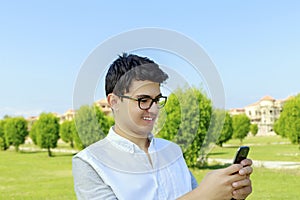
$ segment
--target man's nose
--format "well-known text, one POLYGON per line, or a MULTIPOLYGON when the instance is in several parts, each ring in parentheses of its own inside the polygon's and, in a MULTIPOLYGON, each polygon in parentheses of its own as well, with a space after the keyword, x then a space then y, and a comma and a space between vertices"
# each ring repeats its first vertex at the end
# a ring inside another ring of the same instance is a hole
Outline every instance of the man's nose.
POLYGON ((147 110, 150 112, 157 112, 159 110, 158 106, 158 102, 157 101, 153 101, 153 102, 149 109, 147 110))

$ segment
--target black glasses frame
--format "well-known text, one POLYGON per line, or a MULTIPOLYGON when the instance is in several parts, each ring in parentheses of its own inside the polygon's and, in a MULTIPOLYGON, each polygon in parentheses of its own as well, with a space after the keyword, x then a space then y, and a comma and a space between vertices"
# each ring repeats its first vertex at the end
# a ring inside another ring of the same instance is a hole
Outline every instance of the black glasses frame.
POLYGON ((158 104, 158 108, 160 109, 165 106, 165 105, 167 101, 167 97, 165 96, 159 95, 153 99, 154 98, 148 97, 150 96, 144 97, 134 98, 129 96, 123 95, 117 95, 118 97, 123 98, 129 99, 131 100, 138 101, 138 105, 141 110, 146 110, 150 109, 154 102, 157 103, 162 97, 164 100, 164 104, 158 104), (151 102, 147 108, 145 108, 141 107, 141 102, 144 100, 148 100, 151 99, 151 102))

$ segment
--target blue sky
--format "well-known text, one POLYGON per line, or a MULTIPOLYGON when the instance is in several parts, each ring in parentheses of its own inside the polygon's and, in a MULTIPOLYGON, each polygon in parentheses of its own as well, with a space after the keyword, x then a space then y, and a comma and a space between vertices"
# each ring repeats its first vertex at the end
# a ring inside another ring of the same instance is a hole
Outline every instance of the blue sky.
MULTIPOLYGON (((0 118, 6 114, 27 116, 37 115, 41 112, 52 112, 63 113, 72 107, 72 98, 75 81, 83 62, 97 46, 110 37, 129 30, 146 27, 154 27, 173 30, 185 35, 199 44, 213 61, 222 79, 226 97, 226 108, 242 107, 257 101, 265 95, 270 95, 277 99, 282 99, 300 92, 300 37, 300 1, 257 1, 152 1, 41 1, 29 1, 2 1, 0 8, 0 89, 1 93, 0 104, 0 118)), ((178 68, 178 63, 169 62, 178 68)))

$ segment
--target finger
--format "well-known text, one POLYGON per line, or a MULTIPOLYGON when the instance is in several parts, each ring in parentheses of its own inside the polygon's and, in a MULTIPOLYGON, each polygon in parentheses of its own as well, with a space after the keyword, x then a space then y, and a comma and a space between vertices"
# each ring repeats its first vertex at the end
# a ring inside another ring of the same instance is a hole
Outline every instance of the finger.
POLYGON ((244 167, 240 164, 234 164, 224 169, 225 170, 225 174, 231 175, 232 174, 239 172, 239 170, 240 170, 244 167))
POLYGON ((240 189, 239 188, 251 186, 251 180, 249 179, 245 179, 235 182, 232 183, 232 187, 236 189, 240 189))
POLYGON ((234 190, 232 193, 234 199, 245 199, 252 191, 252 187, 250 186, 246 187, 244 187, 240 189, 234 190))
POLYGON ((251 166, 253 163, 251 159, 245 159, 241 161, 241 163, 244 167, 247 166, 251 166))
POLYGON ((248 176, 253 172, 253 168, 249 166, 245 167, 239 170, 239 174, 242 175, 248 175, 248 176))
POLYGON ((238 182, 243 180, 248 179, 246 175, 240 175, 239 173, 235 173, 235 174, 230 175, 230 179, 228 180, 232 183, 231 184, 235 182, 238 182))

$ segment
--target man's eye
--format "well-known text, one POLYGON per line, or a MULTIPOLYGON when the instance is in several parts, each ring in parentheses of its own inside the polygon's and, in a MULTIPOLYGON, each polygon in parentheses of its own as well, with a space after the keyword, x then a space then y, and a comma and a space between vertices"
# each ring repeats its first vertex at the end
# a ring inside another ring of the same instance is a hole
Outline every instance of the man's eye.
POLYGON ((139 102, 145 103, 151 100, 148 98, 143 98, 139 100, 141 101, 139 102))

